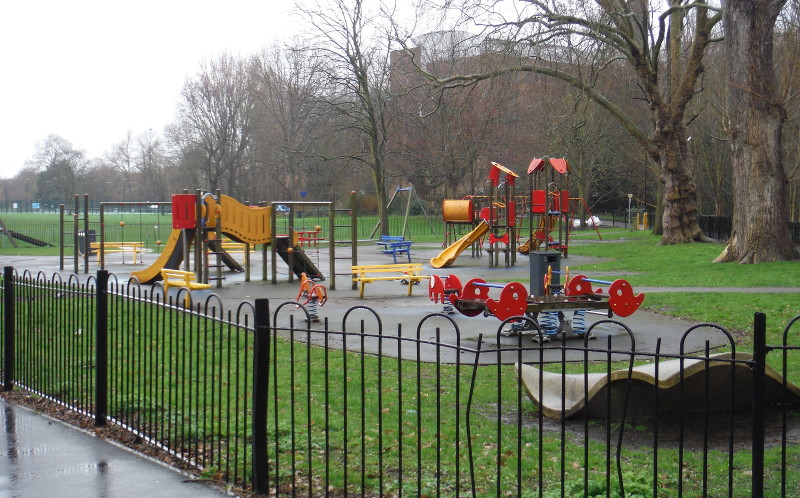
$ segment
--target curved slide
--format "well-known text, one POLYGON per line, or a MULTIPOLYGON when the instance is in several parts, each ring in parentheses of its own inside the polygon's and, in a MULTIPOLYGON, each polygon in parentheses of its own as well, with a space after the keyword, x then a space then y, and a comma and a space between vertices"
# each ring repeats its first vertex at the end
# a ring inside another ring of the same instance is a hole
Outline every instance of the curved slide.
POLYGON ((431 266, 435 268, 442 268, 449 267, 463 251, 486 234, 490 228, 488 222, 482 221, 477 227, 442 251, 439 255, 430 260, 431 266))
MULTIPOLYGON (((182 230, 173 228, 162 252, 156 260, 148 267, 140 271, 132 272, 131 276, 136 277, 140 284, 148 284, 156 281, 160 279, 160 272, 162 268, 174 269, 178 269, 183 259, 183 240, 181 236, 182 230)), ((187 238, 194 237, 194 230, 187 230, 187 238)))
POLYGON ((288 237, 279 237, 274 238, 275 249, 277 253, 290 267, 292 271, 299 279, 304 272, 308 278, 314 280, 326 280, 321 273, 299 245, 293 246, 291 256, 289 250, 289 241, 288 237))

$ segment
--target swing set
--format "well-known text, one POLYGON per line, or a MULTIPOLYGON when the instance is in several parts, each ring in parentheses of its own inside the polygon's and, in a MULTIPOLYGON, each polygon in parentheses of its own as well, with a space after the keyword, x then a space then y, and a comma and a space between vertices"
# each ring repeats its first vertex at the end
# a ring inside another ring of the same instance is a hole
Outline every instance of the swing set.
POLYGON ((169 228, 169 220, 161 220, 162 216, 168 216, 170 202, 100 202, 99 221, 92 221, 90 217, 88 193, 83 195, 83 209, 81 209, 80 195, 76 194, 74 198, 74 208, 71 215, 67 217, 65 205, 60 205, 59 261, 61 271, 65 268, 66 250, 70 245, 67 241, 72 240, 73 273, 78 273, 81 259, 83 262, 83 272, 88 274, 90 259, 94 256, 100 268, 105 269, 107 253, 119 253, 122 257, 122 264, 127 264, 125 255, 132 255, 131 264, 143 264, 142 255, 158 249, 161 243, 161 231, 169 228), (113 208, 119 215, 119 221, 107 222, 107 216, 113 208), (138 214, 138 220, 130 220, 138 214))
MULTIPOLYGON (((389 211, 395 199, 399 193, 403 192, 407 193, 402 229, 400 236, 405 239, 407 231, 412 199, 416 198, 417 202, 430 226, 432 233, 436 232, 434 227, 427 213, 421 200, 414 189, 413 185, 409 185, 408 187, 397 187, 393 193, 386 207, 387 211, 389 211)), ((369 237, 370 239, 374 239, 377 232, 380 226, 380 221, 378 221, 372 230, 369 237)))

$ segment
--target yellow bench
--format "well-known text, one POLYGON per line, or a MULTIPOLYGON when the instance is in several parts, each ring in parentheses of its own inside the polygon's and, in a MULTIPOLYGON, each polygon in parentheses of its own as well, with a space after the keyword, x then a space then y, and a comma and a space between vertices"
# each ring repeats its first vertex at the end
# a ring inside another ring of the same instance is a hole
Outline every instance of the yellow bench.
POLYGON ((221 248, 226 252, 230 254, 240 253, 243 254, 243 261, 245 257, 246 259, 245 252, 252 252, 252 247, 244 243, 235 242, 228 240, 223 240, 221 243, 221 248))
POLYGON ((352 266, 353 281, 360 283, 360 298, 364 298, 364 289, 366 284, 371 282, 378 281, 399 280, 408 282, 408 296, 412 295, 413 285, 419 284, 422 279, 426 279, 431 277, 421 275, 422 267, 422 263, 404 263, 400 264, 366 265, 358 265, 352 266))
POLYGON ((131 252, 133 255, 133 264, 137 263, 138 254, 144 252, 144 242, 90 242, 90 250, 96 252, 97 261, 100 262, 101 254, 101 248, 103 254, 108 253, 120 253, 131 252))
MULTIPOLYGON (((176 287, 185 288, 189 291, 196 290, 202 290, 211 288, 211 284, 201 283, 196 281, 196 276, 194 272, 182 270, 164 268, 160 272, 163 280, 164 300, 166 301, 170 287, 176 287)), ((188 291, 185 300, 185 306, 189 307, 190 301, 190 296, 188 291)))
MULTIPOLYGON (((221 250, 229 254, 240 253, 244 255, 246 251, 247 252, 253 252, 253 248, 247 244, 233 241, 227 238, 222 238, 218 245, 212 247, 213 250, 221 250)), ((247 256, 243 256, 244 259, 247 256)))

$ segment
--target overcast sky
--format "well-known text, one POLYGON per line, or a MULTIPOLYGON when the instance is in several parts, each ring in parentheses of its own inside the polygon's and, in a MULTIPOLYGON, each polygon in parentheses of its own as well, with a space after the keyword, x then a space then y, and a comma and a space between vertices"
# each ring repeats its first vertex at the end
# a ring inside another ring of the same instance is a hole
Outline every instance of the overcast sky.
POLYGON ((255 54, 276 39, 285 39, 295 33, 296 19, 289 14, 293 2, 285 0, 140 0, 135 2, 114 0, 30 0, 26 1, 5 1, 0 4, 0 53, 2 57, 2 77, 0 81, 0 178, 12 177, 35 152, 36 146, 50 134, 59 135, 77 148, 85 150, 88 158, 100 157, 130 132, 135 136, 150 129, 161 133, 164 126, 173 121, 177 100, 185 79, 198 73, 200 62, 227 52, 237 55, 255 54))

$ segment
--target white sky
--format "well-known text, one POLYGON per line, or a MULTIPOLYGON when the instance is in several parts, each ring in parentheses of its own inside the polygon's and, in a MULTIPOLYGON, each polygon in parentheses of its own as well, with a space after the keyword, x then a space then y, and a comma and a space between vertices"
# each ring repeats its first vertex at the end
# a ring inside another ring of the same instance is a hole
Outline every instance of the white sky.
POLYGON ((225 52, 244 56, 254 54, 276 39, 287 38, 295 33, 296 19, 289 14, 293 2, 286 0, 144 0, 123 2, 119 0, 20 0, 0 3, 0 59, 2 66, 0 85, 0 178, 12 177, 35 152, 36 146, 52 133, 70 141, 75 148, 86 150, 87 158, 100 157, 125 138, 129 129, 134 137, 150 129, 159 133, 173 120, 179 94, 186 78, 197 74, 202 60, 213 58, 225 52))

